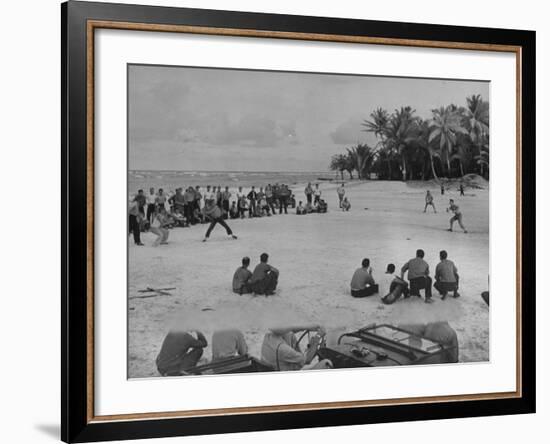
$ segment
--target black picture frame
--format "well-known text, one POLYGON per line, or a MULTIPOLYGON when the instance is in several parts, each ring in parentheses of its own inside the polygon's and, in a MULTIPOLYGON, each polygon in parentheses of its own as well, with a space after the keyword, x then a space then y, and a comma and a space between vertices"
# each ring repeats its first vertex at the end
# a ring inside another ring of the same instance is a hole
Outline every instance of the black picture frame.
POLYGON ((301 428, 498 415, 535 413, 535 134, 535 32, 528 31, 389 22, 363 20, 130 5, 70 1, 61 5, 62 102, 62 176, 62 314, 62 388, 61 435, 64 442, 84 442, 301 428), (521 298, 520 317, 521 395, 509 398, 382 405, 350 408, 243 413, 210 416, 107 421, 97 421, 90 417, 89 377, 91 369, 88 357, 90 336, 94 331, 87 298, 90 283, 89 262, 89 172, 90 164, 87 154, 89 139, 87 97, 87 22, 96 20, 250 30, 340 36, 349 36, 426 41, 474 43, 489 45, 511 45, 521 48, 521 116, 521 136, 519 142, 521 185, 521 234, 521 280, 519 292, 530 297, 521 298))

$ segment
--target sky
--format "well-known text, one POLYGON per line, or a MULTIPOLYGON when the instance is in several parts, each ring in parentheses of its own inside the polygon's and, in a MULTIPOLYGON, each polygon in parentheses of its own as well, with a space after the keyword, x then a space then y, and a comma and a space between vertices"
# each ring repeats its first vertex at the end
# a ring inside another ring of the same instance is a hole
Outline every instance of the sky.
POLYGON ((432 109, 452 103, 465 106, 467 96, 480 93, 484 100, 489 100, 489 83, 472 81, 403 78, 307 73, 239 70, 228 69, 131 65, 128 71, 128 118, 129 170, 244 171, 327 171, 332 154, 344 153, 346 148, 358 143, 376 144, 374 134, 363 131, 362 123, 375 108, 382 107, 390 112, 402 106, 411 106, 421 118, 430 118, 432 109))

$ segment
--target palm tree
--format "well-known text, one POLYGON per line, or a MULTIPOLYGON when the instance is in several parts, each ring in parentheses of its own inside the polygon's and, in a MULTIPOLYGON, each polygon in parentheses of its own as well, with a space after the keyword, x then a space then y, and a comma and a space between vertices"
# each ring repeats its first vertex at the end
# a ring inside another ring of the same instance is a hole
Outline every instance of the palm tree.
POLYGON ((339 172, 341 176, 342 181, 343 179, 343 172, 346 170, 348 161, 346 155, 342 154, 336 154, 332 156, 331 161, 329 166, 330 170, 339 172))
POLYGON ((484 151, 483 148, 484 139, 489 136, 489 103, 484 101, 480 95, 472 95, 466 99, 467 103, 467 107, 465 111, 464 121, 464 125, 467 130, 472 143, 476 146, 479 154, 475 157, 480 167, 480 173, 483 177, 484 169, 484 165, 488 165, 488 151, 484 151))
POLYGON ((435 180, 439 181, 435 168, 434 163, 434 158, 440 159, 440 151, 429 142, 430 132, 430 121, 420 120, 419 123, 419 132, 417 141, 420 147, 422 147, 428 154, 430 159, 430 163, 432 174, 435 180))
POLYGON ((468 134, 467 130, 461 126, 461 116, 459 110, 453 105, 432 110, 433 118, 430 124, 430 133, 428 142, 439 141, 439 147, 440 153, 446 161, 448 174, 450 175, 451 167, 450 163, 457 144, 457 138, 459 134, 468 134))
POLYGON ((358 173, 358 178, 365 178, 365 176, 369 174, 375 155, 375 151, 370 147, 366 144, 359 144, 355 146, 347 149, 348 156, 355 169, 358 173))
POLYGON ((348 172, 349 175, 351 180, 353 179, 353 172, 355 168, 355 166, 353 158, 348 154, 344 155, 344 170, 348 172))
POLYGON ((401 158, 402 168, 401 167, 403 181, 407 180, 407 148, 418 138, 419 128, 418 126, 419 122, 418 118, 414 116, 415 110, 408 106, 394 111, 390 118, 386 133, 386 145, 394 152, 399 154, 401 158))
POLYGON ((362 131, 371 132, 379 139, 379 143, 381 147, 386 153, 386 157, 388 168, 388 179, 392 180, 392 165, 393 153, 390 147, 387 146, 387 137, 388 125, 390 120, 390 116, 388 112, 382 108, 379 107, 370 114, 371 121, 365 120, 361 125, 366 128, 362 131))

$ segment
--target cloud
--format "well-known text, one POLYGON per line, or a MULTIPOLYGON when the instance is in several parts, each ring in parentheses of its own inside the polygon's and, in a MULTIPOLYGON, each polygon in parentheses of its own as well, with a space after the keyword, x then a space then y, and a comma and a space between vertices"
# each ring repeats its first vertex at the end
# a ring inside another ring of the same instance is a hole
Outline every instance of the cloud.
POLYGON ((364 138, 364 134, 362 134, 361 120, 356 118, 350 118, 336 127, 330 134, 331 140, 336 144, 341 145, 357 143, 359 141, 364 138))
POLYGON ((297 138, 295 122, 284 121, 280 122, 274 119, 251 114, 247 114, 239 118, 235 121, 231 121, 227 116, 218 118, 213 121, 209 128, 204 130, 199 138, 203 141, 215 145, 239 145, 243 147, 255 147, 260 148, 273 147, 278 145, 286 140, 293 141, 297 138))

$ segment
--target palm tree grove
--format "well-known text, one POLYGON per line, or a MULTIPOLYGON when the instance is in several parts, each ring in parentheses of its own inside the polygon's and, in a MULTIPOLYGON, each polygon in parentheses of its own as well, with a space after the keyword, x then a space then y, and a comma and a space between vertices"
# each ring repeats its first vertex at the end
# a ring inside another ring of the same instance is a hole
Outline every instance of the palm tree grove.
POLYGON ((371 133, 376 137, 377 143, 373 146, 363 143, 347 148, 345 152, 336 154, 331 158, 330 169, 339 173, 343 181, 345 172, 351 178, 365 179, 376 178, 383 180, 435 180, 439 182, 442 178, 457 178, 474 173, 489 179, 489 103, 478 94, 466 98, 466 106, 448 105, 431 110, 431 119, 424 119, 417 115, 415 110, 408 105, 395 110, 390 114, 386 109, 376 108, 362 124, 363 131, 371 133))

